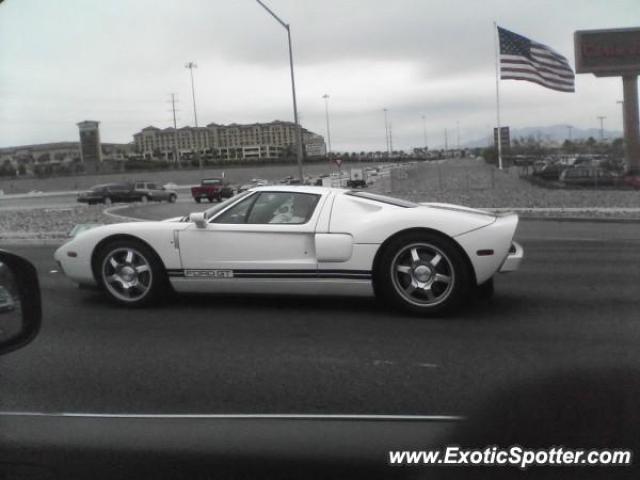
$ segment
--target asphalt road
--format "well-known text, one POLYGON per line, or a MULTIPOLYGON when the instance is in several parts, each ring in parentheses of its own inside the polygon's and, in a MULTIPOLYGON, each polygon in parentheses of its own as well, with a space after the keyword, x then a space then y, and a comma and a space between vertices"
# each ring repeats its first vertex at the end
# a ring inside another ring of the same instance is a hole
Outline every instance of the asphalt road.
POLYGON ((154 309, 130 310, 111 305, 97 292, 79 290, 54 270, 51 247, 16 247, 12 249, 35 262, 40 273, 44 302, 44 321, 40 336, 28 347, 0 358, 0 411, 172 413, 312 413, 465 414, 485 393, 498 391, 524 379, 585 368, 607 366, 640 367, 640 302, 640 224, 549 222, 522 222, 518 236, 526 248, 526 259, 519 272, 497 277, 494 300, 470 306, 451 319, 423 319, 408 317, 380 307, 373 299, 279 297, 183 296, 154 309))

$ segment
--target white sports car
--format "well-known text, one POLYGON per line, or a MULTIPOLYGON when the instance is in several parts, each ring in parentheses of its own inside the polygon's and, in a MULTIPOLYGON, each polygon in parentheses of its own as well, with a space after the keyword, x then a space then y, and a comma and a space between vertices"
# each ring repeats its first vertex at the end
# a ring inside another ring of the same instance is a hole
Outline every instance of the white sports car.
POLYGON ((425 314, 441 314, 463 303, 476 291, 492 294, 494 273, 516 270, 523 257, 523 249, 512 240, 519 220, 516 214, 497 215, 480 210, 445 204, 419 204, 367 192, 304 186, 270 186, 251 189, 205 211, 165 221, 122 223, 98 227, 83 232, 57 250, 54 256, 62 271, 78 284, 99 286, 115 301, 128 306, 141 306, 160 299, 169 288, 179 292, 235 292, 341 294, 375 294, 386 302, 410 311, 425 314))

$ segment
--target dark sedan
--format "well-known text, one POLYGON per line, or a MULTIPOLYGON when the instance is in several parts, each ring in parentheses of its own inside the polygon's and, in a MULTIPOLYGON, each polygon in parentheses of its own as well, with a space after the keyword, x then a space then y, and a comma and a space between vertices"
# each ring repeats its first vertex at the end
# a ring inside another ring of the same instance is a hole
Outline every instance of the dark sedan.
POLYGON ((135 190, 134 185, 127 183, 109 183, 111 184, 96 185, 89 190, 78 195, 77 202, 86 203, 90 205, 101 203, 109 205, 116 202, 130 202, 141 201, 145 193, 135 190))

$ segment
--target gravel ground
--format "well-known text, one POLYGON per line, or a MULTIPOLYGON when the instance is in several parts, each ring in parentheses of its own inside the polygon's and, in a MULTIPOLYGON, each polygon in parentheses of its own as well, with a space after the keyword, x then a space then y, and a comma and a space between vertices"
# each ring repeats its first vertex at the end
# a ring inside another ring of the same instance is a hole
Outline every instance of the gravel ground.
MULTIPOLYGON (((624 190, 569 190, 547 189, 534 185, 520 178, 516 170, 501 172, 479 160, 471 159, 458 159, 445 162, 424 164, 394 170, 390 178, 381 179, 371 190, 377 191, 420 202, 439 202, 459 204, 479 208, 516 208, 522 217, 551 218, 615 219, 640 220, 640 191, 624 190), (530 212, 527 208, 548 209, 530 212)), ((102 206, 82 206, 64 208, 48 208, 24 210, 4 210, 0 212, 0 241, 13 241, 50 239, 61 240, 67 237, 70 230, 78 223, 119 223, 118 219, 105 215, 102 206)))
POLYGON ((501 172, 490 166, 480 159, 459 159, 437 164, 420 164, 412 168, 392 172, 390 189, 393 195, 418 202, 438 202, 459 204, 479 208, 542 208, 567 209, 563 212, 554 211, 536 212, 535 216, 552 216, 593 217, 640 218, 640 191, 606 189, 590 190, 571 190, 549 189, 534 185, 519 177, 517 169, 501 172), (591 209, 587 212, 575 212, 570 209, 591 209), (628 209, 619 211, 614 209, 628 209))
POLYGON ((21 240, 54 239, 63 239, 68 237, 68 232, 78 223, 117 223, 118 220, 103 213, 103 206, 78 206, 69 208, 51 208, 24 210, 7 210, 0 212, 0 242, 8 240, 15 241, 21 240))

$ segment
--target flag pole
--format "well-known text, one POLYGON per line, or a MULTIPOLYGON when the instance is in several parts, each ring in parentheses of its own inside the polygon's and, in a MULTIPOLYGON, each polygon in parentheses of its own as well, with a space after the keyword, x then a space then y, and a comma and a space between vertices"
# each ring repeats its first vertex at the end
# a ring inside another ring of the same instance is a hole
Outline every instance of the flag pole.
POLYGON ((499 77, 499 46, 497 26, 496 21, 493 22, 494 36, 495 58, 496 91, 497 132, 496 139, 497 139, 498 159, 498 166, 501 171, 503 169, 502 156, 501 126, 500 119, 500 100, 499 77))

